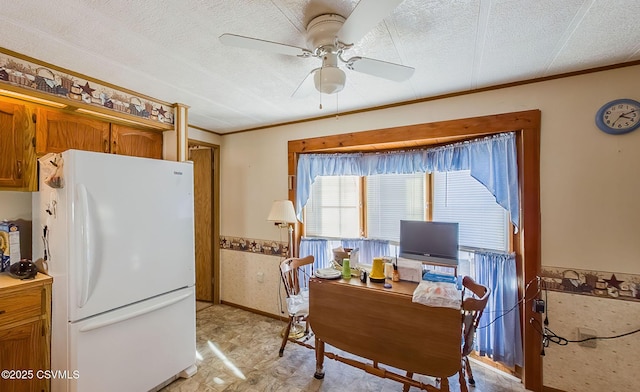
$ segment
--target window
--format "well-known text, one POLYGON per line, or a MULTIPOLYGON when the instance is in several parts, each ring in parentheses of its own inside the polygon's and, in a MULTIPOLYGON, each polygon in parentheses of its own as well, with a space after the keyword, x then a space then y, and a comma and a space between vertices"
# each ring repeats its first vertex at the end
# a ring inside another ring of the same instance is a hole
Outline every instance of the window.
MULTIPOLYGON (((354 238, 366 235, 369 239, 380 239, 399 242, 399 220, 427 220, 427 182, 428 176, 424 173, 412 174, 388 174, 365 177, 364 193, 361 189, 361 178, 356 176, 336 176, 318 177, 312 186, 310 199, 305 209, 305 235, 309 237, 354 238), (360 222, 365 222, 365 228, 360 228, 360 222)), ((494 198, 486 188, 471 176, 467 170, 457 172, 433 173, 432 206, 431 216, 434 221, 460 222, 460 246, 467 247, 509 251, 509 225, 508 213, 496 203, 494 198)))
POLYGON ((434 172, 432 221, 459 222, 459 243, 461 247, 480 248, 503 251, 509 251, 508 230, 510 226, 508 214, 501 206, 497 204, 494 197, 486 188, 470 175, 469 170, 442 173, 434 172))
POLYGON ((319 176, 313 184, 309 200, 305 208, 305 228, 307 236, 314 236, 344 238, 356 238, 361 236, 360 223, 360 178, 356 176, 319 176))
POLYGON ((383 239, 399 242, 400 220, 425 220, 425 193, 426 189, 425 182, 426 176, 423 172, 413 174, 391 174, 370 176, 366 178, 366 226, 368 238, 383 239))

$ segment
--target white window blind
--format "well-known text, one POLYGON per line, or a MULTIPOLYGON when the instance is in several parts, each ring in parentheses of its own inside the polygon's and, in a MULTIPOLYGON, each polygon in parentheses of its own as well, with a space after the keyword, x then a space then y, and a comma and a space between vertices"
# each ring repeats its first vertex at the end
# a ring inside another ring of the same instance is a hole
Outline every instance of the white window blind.
POLYGON ((312 185, 310 197, 305 208, 305 235, 342 238, 355 238, 360 237, 360 181, 358 176, 319 176, 312 185))
POLYGON ((496 250, 507 251, 509 246, 508 237, 509 228, 508 213, 496 203, 495 199, 486 188, 470 175, 470 171, 445 172, 447 173, 434 172, 434 195, 432 217, 433 221, 459 222, 459 246, 464 246, 496 250))
POLYGON ((391 174, 370 176, 366 177, 367 203, 367 237, 369 238, 399 241, 400 225, 400 220, 425 220, 425 173, 415 173, 413 174, 391 174))

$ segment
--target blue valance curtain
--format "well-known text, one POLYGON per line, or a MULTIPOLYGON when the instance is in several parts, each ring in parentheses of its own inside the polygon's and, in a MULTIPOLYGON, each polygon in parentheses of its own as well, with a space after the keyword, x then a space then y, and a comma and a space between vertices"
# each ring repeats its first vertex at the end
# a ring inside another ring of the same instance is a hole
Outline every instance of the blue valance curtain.
POLYGON ((419 172, 442 172, 464 170, 470 170, 470 174, 481 183, 495 196, 497 203, 510 213, 510 219, 517 230, 519 226, 519 207, 517 157, 515 133, 510 132, 471 141, 462 142, 435 148, 421 150, 379 153, 323 154, 303 154, 299 157, 297 171, 296 212, 298 219, 302 222, 302 212, 310 196, 312 184, 318 176, 334 176, 349 175, 364 176, 380 174, 407 174, 419 172))
POLYGON ((483 356, 487 356, 508 366, 523 366, 523 358, 520 328, 520 315, 518 303, 518 293, 515 254, 508 254, 493 252, 475 252, 474 261, 475 279, 477 283, 487 286, 491 289, 486 308, 481 317, 476 334, 475 349, 483 356))

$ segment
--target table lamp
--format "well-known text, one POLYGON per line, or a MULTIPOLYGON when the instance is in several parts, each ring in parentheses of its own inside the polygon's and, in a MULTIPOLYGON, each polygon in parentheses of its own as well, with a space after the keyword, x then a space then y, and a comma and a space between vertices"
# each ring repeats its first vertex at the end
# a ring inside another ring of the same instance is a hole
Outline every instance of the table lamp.
POLYGON ((289 200, 274 200, 269 214, 267 220, 272 221, 281 228, 288 227, 289 239, 288 245, 289 247, 289 257, 293 257, 293 250, 292 246, 293 240, 292 241, 293 228, 292 224, 296 222, 296 218, 293 203, 289 200))

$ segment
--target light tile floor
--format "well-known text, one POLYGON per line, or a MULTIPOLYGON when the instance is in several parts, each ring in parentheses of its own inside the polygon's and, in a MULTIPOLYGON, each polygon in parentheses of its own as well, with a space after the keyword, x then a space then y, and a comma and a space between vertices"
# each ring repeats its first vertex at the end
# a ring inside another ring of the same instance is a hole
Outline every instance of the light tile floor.
MULTIPOLYGON (((213 305, 197 312, 197 333, 198 371, 191 379, 179 379, 164 387, 162 392, 187 392, 248 391, 280 391, 291 392, 314 391, 376 391, 381 392, 402 391, 403 385, 395 381, 380 378, 348 365, 325 358, 325 378, 321 380, 314 379, 315 363, 314 351, 289 342, 282 358, 277 355, 281 341, 280 335, 284 322, 226 305, 213 305)), ((471 363, 477 385, 469 392, 492 392, 525 391, 519 380, 475 363, 471 363)), ((459 391, 457 375, 450 378, 450 391, 459 391)), ((434 383, 432 378, 420 376, 415 378, 424 383, 434 383)), ((328 346, 326 350, 331 350, 343 356, 349 356, 328 346)), ((418 391, 418 388, 412 387, 410 391, 418 391)))

